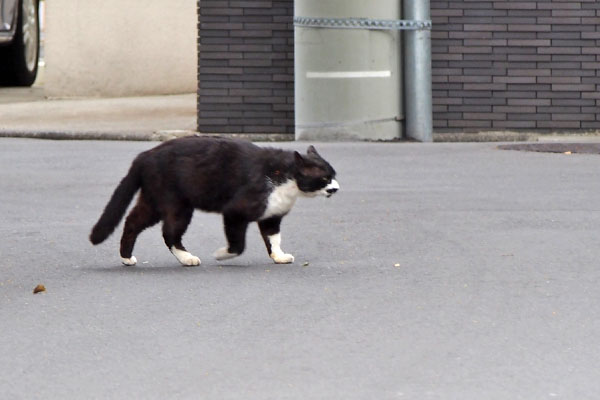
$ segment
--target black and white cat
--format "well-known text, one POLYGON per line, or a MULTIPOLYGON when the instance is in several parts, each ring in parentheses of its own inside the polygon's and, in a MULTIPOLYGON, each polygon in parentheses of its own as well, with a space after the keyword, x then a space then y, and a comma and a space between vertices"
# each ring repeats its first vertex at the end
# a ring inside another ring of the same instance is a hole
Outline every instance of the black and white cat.
POLYGON ((294 261, 294 257, 281 251, 280 222, 290 210, 299 196, 313 197, 319 195, 329 197, 339 189, 334 170, 317 152, 313 146, 309 147, 306 155, 277 149, 259 147, 249 142, 222 138, 192 136, 169 141, 138 155, 132 164, 127 175, 121 180, 90 235, 90 241, 95 245, 104 241, 115 229, 137 191, 141 189, 136 205, 127 216, 120 245, 120 255, 124 265, 135 265, 137 261, 132 252, 137 236, 145 229, 161 221, 164 241, 174 256, 185 266, 195 266, 200 264, 200 259, 187 251, 182 243, 182 238, 191 220, 194 209, 222 213, 228 246, 218 249, 213 255, 218 261, 238 256, 244 251, 246 230, 250 222, 257 221, 269 254, 275 263, 290 263, 294 261))

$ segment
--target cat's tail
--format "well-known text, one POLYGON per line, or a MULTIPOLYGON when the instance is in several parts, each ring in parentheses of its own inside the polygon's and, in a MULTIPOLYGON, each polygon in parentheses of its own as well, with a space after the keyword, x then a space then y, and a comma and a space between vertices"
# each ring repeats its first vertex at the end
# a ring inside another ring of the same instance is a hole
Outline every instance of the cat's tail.
POLYGON ((132 165, 128 173, 121 181, 115 190, 111 198, 105 208, 100 218, 93 228, 89 237, 92 244, 96 245, 104 241, 114 230, 119 223, 126 211, 128 206, 141 184, 141 179, 137 159, 132 165))

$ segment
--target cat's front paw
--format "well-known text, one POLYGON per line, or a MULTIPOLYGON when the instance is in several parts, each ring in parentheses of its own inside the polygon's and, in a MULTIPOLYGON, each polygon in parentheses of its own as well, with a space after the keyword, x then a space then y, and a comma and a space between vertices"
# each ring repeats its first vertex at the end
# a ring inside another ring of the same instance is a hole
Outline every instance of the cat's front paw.
POLYGON ((186 251, 172 247, 171 250, 172 253, 183 266, 198 266, 201 264, 201 260, 197 257, 186 251))
POLYGON ((222 247, 214 252, 213 255, 215 259, 220 261, 230 259, 238 256, 240 254, 231 253, 229 252, 227 247, 222 247))
POLYGON ((281 254, 271 254, 271 258, 273 259, 275 263, 280 264, 284 264, 293 263, 294 261, 294 256, 290 254, 286 254, 285 253, 281 254))
POLYGON ((136 257, 134 256, 129 257, 131 258, 125 258, 121 257, 122 264, 126 265, 127 266, 132 266, 136 265, 137 261, 136 257))
POLYGON ((198 266, 201 264, 201 260, 196 256, 190 255, 190 256, 182 260, 179 260, 182 265, 185 266, 198 266))

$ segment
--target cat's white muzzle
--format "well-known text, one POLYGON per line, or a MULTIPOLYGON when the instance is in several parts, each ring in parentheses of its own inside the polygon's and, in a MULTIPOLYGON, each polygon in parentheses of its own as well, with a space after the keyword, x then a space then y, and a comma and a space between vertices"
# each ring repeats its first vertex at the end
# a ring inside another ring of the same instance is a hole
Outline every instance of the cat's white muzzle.
POLYGON ((340 189, 339 183, 334 179, 332 179, 332 181, 323 189, 321 190, 325 193, 323 194, 328 198, 330 197, 340 189))

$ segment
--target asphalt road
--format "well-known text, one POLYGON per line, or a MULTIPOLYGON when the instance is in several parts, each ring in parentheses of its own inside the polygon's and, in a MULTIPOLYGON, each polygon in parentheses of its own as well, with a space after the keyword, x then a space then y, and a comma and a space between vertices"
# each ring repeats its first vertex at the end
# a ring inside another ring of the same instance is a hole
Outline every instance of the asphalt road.
MULTIPOLYGON (((337 168, 341 191, 330 199, 300 199, 282 225, 282 248, 296 256, 295 265, 272 265, 255 226, 248 232, 248 248, 244 256, 222 263, 210 258, 213 251, 225 243, 218 215, 197 213, 184 239, 189 249, 203 260, 198 268, 181 268, 162 242, 159 226, 141 234, 135 251, 138 267, 122 267, 118 255, 118 233, 96 248, 86 240, 90 229, 133 156, 157 143, 0 139, 0 392, 5 399, 543 399, 596 399, 600 394, 600 244, 600 155, 550 154, 498 150, 494 144, 317 144, 317 150, 337 168), (47 291, 34 295, 31 291, 40 283, 47 291)), ((307 144, 293 143, 280 146, 304 150, 307 144)))

